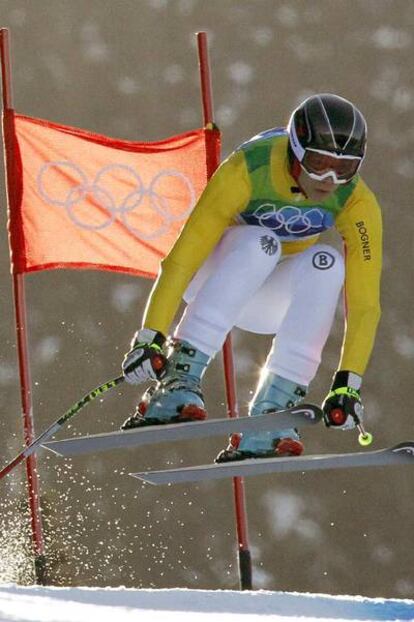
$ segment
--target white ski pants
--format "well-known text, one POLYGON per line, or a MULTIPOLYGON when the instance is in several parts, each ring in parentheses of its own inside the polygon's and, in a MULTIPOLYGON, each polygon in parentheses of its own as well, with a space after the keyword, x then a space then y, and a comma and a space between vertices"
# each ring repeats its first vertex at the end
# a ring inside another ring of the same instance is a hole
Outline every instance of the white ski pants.
POLYGON ((175 333, 176 337, 188 341, 198 349, 210 356, 214 355, 221 347, 229 331, 235 326, 255 333, 276 335, 266 362, 266 369, 299 384, 307 386, 315 375, 321 359, 321 353, 331 328, 339 296, 344 280, 344 262, 341 254, 329 245, 317 244, 299 254, 282 257, 280 241, 272 230, 259 226, 246 226, 230 227, 207 260, 193 278, 184 296, 187 306, 175 333))

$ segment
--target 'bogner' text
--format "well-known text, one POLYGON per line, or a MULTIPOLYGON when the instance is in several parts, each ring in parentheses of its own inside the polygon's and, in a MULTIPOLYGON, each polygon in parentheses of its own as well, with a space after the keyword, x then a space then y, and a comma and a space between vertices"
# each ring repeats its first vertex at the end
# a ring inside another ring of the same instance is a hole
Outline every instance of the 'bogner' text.
POLYGON ((361 245, 364 261, 368 261, 371 260, 370 240, 364 220, 356 223, 360 237, 361 241, 361 245))

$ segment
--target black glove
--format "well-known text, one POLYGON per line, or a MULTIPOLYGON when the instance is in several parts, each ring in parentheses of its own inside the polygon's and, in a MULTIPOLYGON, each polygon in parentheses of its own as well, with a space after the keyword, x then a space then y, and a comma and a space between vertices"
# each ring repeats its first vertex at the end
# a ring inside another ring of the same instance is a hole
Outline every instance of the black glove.
POLYGON ((145 328, 138 331, 135 334, 131 343, 131 348, 125 357, 122 363, 122 369, 126 381, 131 384, 138 384, 144 382, 149 379, 157 379, 162 376, 166 365, 166 358, 162 351, 162 347, 166 340, 162 333, 145 328))
POLYGON ((349 430, 354 428, 360 423, 362 423, 363 413, 363 407, 360 395, 361 377, 353 372, 345 371, 337 371, 334 377, 331 390, 323 402, 322 407, 325 424, 329 427, 338 428, 344 430, 349 430))

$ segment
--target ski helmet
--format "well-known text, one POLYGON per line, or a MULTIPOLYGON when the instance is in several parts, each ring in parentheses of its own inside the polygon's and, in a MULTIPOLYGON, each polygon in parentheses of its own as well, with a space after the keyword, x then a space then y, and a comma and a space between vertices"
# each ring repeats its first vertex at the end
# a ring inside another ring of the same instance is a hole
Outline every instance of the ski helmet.
MULTIPOLYGON (((332 177, 336 183, 348 183, 358 171, 365 155, 367 128, 365 119, 361 112, 349 101, 339 96, 331 94, 317 94, 306 99, 291 115, 288 126, 289 142, 293 166, 297 160, 302 169, 313 178, 320 180, 332 177)), ((297 165, 292 169, 300 170, 297 165)))

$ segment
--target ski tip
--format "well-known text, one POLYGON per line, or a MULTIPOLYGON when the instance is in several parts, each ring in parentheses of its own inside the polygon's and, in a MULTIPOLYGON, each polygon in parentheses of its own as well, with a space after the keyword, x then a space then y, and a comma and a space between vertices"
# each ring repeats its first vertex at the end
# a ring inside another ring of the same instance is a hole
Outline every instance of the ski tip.
POLYGON ((414 441, 407 441, 399 443, 392 448, 392 451, 396 453, 403 452, 404 452, 413 456, 414 458, 414 441))
POLYGON ((290 412, 296 415, 300 415, 306 419, 316 424, 317 423, 322 420, 323 416, 323 412, 320 407, 312 403, 300 403, 300 404, 292 408, 290 412))

